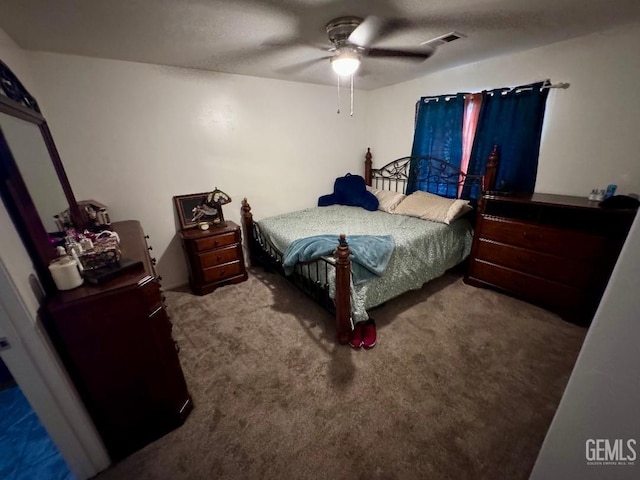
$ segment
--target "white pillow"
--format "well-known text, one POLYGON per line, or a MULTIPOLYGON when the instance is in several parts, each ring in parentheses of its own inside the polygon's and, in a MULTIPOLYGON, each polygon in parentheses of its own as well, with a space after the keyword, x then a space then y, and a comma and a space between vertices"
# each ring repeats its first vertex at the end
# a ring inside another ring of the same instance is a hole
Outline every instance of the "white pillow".
POLYGON ((442 223, 449 224, 472 209, 467 200, 455 199, 450 199, 422 191, 417 191, 406 197, 395 209, 393 213, 411 216, 442 223))
POLYGON ((375 195, 379 202, 378 210, 380 210, 389 213, 393 213, 398 204, 407 196, 401 193, 378 189, 367 186, 367 190, 375 195))

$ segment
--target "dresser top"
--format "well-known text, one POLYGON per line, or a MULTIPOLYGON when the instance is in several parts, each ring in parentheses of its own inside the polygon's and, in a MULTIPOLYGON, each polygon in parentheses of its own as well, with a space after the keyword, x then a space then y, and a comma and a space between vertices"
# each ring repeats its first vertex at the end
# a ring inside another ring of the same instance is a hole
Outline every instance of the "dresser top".
MULTIPOLYGON (((541 193, 517 193, 505 194, 498 192, 488 192, 484 194, 484 198, 488 200, 515 203, 531 204, 571 208, 602 210, 614 210, 614 209, 605 209, 599 206, 599 201, 591 201, 584 197, 561 195, 541 193)), ((617 211, 635 211, 635 209, 615 209, 617 211)))
POLYGON ((121 289, 134 287, 145 283, 155 278, 148 257, 146 244, 142 227, 138 220, 128 220, 127 221, 115 222, 111 224, 111 230, 115 231, 120 236, 120 245, 123 258, 128 258, 135 261, 139 260, 143 262, 143 267, 120 274, 115 278, 100 285, 93 285, 85 281, 82 285, 71 290, 59 291, 47 298, 48 308, 55 308, 70 302, 81 301, 97 295, 102 295, 109 292, 121 289))

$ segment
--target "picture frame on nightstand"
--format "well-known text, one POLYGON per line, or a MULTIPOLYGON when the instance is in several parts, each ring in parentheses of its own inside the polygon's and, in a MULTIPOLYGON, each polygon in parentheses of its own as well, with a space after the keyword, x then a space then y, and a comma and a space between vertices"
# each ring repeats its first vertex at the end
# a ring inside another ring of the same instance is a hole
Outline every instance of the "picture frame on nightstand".
POLYGON ((173 198, 177 213, 180 227, 181 230, 197 227, 200 223, 205 222, 213 224, 224 222, 224 219, 220 217, 219 211, 214 209, 202 210, 201 206, 205 204, 209 192, 174 196, 173 198))

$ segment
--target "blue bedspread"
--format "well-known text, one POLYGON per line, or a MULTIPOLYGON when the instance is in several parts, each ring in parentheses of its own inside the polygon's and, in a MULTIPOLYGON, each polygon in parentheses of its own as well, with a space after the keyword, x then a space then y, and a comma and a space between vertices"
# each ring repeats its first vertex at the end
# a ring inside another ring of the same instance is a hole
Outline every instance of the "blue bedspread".
MULTIPOLYGON (((381 276, 388 264, 395 247, 395 243, 392 235, 352 235, 347 238, 350 252, 352 278, 354 285, 358 285, 376 276, 381 276)), ((317 235, 295 240, 290 244, 283 256, 283 265, 285 274, 289 275, 293 272, 295 264, 299 262, 308 262, 333 253, 338 245, 338 238, 334 235, 317 235)))

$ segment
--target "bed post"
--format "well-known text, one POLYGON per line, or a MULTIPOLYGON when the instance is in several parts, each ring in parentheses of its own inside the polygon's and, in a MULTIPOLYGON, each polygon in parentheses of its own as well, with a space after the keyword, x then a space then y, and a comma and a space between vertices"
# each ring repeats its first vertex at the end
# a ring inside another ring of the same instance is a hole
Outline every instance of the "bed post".
POLYGON ((251 207, 248 202, 246 196, 241 203, 241 213, 243 234, 249 254, 249 258, 251 266, 257 266, 256 255, 253 239, 253 217, 251 211, 251 207))
POLYGON ((336 292, 335 296, 337 340, 341 344, 347 344, 351 328, 351 324, 350 317, 351 313, 350 296, 350 260, 349 258, 350 252, 345 234, 340 234, 339 243, 335 253, 336 257, 336 292))
POLYGON ((366 184, 367 185, 371 186, 372 182, 372 155, 370 151, 370 148, 367 148, 367 152, 365 156, 365 174, 364 176, 366 184))
POLYGON ((499 161, 499 156, 498 145, 494 145, 492 150, 488 157, 488 161, 482 181, 482 191, 484 192, 491 191, 495 190, 495 186, 496 180, 499 161))

